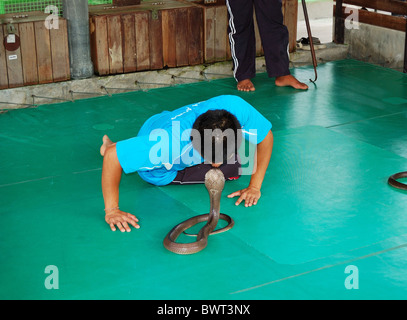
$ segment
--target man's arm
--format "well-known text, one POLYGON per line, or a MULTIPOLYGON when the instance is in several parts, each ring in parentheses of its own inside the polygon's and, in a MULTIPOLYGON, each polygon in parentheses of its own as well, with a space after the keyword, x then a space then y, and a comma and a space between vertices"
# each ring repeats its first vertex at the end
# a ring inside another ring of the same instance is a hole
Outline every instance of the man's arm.
POLYGON ((248 187, 244 189, 240 190, 228 195, 229 199, 238 196, 239 197, 235 204, 238 205, 245 199, 245 207, 256 205, 258 201, 261 196, 261 188, 265 175, 267 168, 269 164, 272 152, 273 146, 273 135, 271 131, 269 132, 262 142, 257 145, 255 158, 256 164, 255 171, 252 176, 248 187))
POLYGON ((106 149, 104 156, 102 174, 102 189, 105 205, 105 214, 106 212, 105 220, 110 226, 112 231, 116 230, 115 225, 123 232, 130 232, 129 223, 136 228, 139 228, 138 219, 132 214, 124 212, 119 209, 119 187, 122 173, 122 169, 117 156, 116 149, 116 145, 112 145, 106 149))

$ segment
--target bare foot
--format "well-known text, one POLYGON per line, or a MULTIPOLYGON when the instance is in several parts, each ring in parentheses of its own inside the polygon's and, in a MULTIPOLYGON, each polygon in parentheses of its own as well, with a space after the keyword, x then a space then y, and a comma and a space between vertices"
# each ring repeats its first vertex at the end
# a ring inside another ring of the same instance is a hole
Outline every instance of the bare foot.
POLYGON ((237 89, 240 91, 249 92, 251 91, 255 91, 255 88, 253 84, 250 79, 244 79, 246 80, 239 81, 237 85, 237 89))
POLYGON ((308 88, 308 86, 304 83, 298 81, 294 76, 290 75, 288 75, 284 76, 276 77, 275 82, 276 85, 279 86, 290 86, 296 89, 305 90, 309 89, 308 88))
POLYGON ((100 149, 100 153, 103 157, 105 154, 105 152, 108 147, 114 145, 115 143, 114 144, 106 134, 103 138, 103 143, 100 149))

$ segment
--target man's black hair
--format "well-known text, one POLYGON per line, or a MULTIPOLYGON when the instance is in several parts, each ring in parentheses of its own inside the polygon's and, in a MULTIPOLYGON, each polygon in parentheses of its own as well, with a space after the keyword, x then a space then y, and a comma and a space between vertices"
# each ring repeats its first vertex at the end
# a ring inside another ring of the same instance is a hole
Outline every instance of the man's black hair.
POLYGON ((235 116, 226 110, 220 109, 210 110, 199 116, 196 120, 193 126, 193 131, 191 135, 193 146, 201 155, 206 161, 210 161, 212 163, 226 163, 229 161, 234 161, 233 155, 237 154, 242 139, 241 132, 241 125, 235 116), (199 135, 196 137, 193 135, 199 135))

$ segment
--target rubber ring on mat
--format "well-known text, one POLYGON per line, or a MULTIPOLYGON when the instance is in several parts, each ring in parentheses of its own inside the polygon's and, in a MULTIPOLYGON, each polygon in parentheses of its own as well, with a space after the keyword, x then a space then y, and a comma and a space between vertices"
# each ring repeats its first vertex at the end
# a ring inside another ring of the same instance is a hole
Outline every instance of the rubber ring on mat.
POLYGON ((388 181, 389 185, 390 185, 396 188, 404 190, 407 190, 407 184, 402 183, 396 180, 403 178, 407 178, 407 171, 405 172, 403 172, 397 173, 389 177, 388 181))

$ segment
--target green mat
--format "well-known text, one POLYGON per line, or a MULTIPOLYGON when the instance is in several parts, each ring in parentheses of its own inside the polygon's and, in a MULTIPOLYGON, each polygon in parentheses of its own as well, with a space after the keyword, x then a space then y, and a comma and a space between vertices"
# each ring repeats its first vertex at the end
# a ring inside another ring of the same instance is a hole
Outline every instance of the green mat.
MULTIPOLYGON (((253 93, 237 93, 235 79, 226 79, 116 95, 0 113, 0 226, 0 299, 292 299, 407 299, 407 277, 404 271, 407 266, 407 193, 387 186, 388 175, 407 170, 407 75, 354 60, 343 60, 318 66, 319 81, 306 92, 276 87, 266 74, 258 74, 254 81, 257 91, 253 93), (112 232, 105 222, 100 182, 102 161, 99 151, 102 135, 107 134, 115 141, 135 136, 146 118, 163 110, 169 110, 221 94, 237 94, 252 104, 272 122, 275 144, 258 205, 250 208, 238 207, 226 195, 247 185, 249 177, 226 183, 220 210, 234 217, 235 227, 226 233, 210 237, 208 247, 200 253, 189 256, 178 256, 166 250, 162 244, 164 237, 174 225, 196 214, 206 213, 209 208, 207 191, 203 185, 155 187, 144 182, 135 174, 123 176, 120 192, 120 207, 140 218, 141 228, 128 233, 112 232), (58 267, 58 289, 47 289, 47 266, 58 267), (358 290, 346 286, 348 265, 358 269, 358 290)), ((305 81, 314 75, 311 66, 291 70, 296 77, 305 81)))

